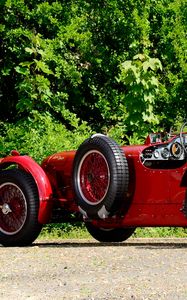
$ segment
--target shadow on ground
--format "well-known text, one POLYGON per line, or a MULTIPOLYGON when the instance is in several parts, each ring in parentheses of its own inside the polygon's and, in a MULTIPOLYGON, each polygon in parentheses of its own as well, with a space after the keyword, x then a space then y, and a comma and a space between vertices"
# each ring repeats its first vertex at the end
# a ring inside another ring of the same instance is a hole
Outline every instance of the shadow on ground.
POLYGON ((187 239, 150 239, 144 239, 146 240, 142 239, 137 240, 135 239, 128 242, 116 243, 101 243, 90 240, 91 241, 77 240, 71 240, 49 241, 39 241, 33 244, 32 247, 42 247, 46 248, 50 247, 75 248, 80 248, 107 247, 132 247, 148 249, 176 249, 187 248, 187 239))

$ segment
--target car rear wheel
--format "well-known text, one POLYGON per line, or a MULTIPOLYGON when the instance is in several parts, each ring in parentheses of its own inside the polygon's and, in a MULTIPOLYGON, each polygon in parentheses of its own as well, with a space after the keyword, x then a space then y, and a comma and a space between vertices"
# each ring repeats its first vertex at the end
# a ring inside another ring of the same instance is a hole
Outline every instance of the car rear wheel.
POLYGON ((116 142, 105 136, 97 135, 88 139, 81 145, 77 151, 74 159, 73 174, 73 182, 76 200, 80 210, 85 217, 104 219, 117 213, 121 207, 126 201, 128 188, 129 178, 128 166, 126 158, 122 149, 118 146, 116 142))
POLYGON ((136 228, 135 227, 119 228, 110 228, 112 229, 100 228, 95 226, 91 223, 90 222, 86 222, 85 224, 88 231, 91 235, 92 237, 101 242, 120 242, 124 241, 130 237, 134 232, 136 228))
POLYGON ((27 173, 21 170, 17 169, 11 169, 9 170, 1 171, 0 174, 0 244, 7 246, 25 246, 31 244, 37 237, 41 231, 42 225, 38 223, 38 217, 39 201, 38 192, 35 184, 31 176, 27 173))

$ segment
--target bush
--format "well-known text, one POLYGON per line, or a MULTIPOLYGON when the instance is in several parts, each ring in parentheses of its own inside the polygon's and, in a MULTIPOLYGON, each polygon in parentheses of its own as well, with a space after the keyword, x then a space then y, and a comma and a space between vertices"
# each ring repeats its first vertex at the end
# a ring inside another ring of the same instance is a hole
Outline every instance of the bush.
POLYGON ((32 116, 18 122, 14 125, 2 123, 0 128, 2 137, 0 144, 0 156, 7 153, 8 154, 11 150, 15 149, 19 150, 22 154, 28 154, 39 162, 41 162, 44 157, 59 151, 77 149, 77 148, 83 140, 91 134, 91 129, 87 126, 85 122, 81 124, 75 129, 71 131, 66 129, 66 127, 53 119, 49 113, 39 113, 35 111, 32 116))
POLYGON ((186 116, 187 109, 186 100, 187 91, 186 84, 187 75, 186 62, 186 32, 187 24, 185 0, 145 1, 119 1, 115 0, 97 1, 44 1, 40 0, 27 2, 23 0, 5 0, 0 2, 0 15, 1 19, 0 32, 1 41, 0 50, 0 121, 14 123, 26 119, 33 111, 48 112, 55 121, 60 122, 70 131, 76 119, 87 121, 93 130, 111 133, 119 137, 120 141, 127 140, 135 131, 141 139, 150 131, 162 128, 168 129, 178 115, 186 116))

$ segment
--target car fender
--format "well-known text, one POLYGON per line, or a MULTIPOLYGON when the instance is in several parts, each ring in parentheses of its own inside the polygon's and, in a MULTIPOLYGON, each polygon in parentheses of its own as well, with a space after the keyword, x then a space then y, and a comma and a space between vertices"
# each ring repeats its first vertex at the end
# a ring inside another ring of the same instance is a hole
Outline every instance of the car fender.
POLYGON ((26 155, 22 156, 23 155, 18 155, 16 156, 9 156, 0 159, 0 170, 4 169, 12 165, 16 165, 21 169, 31 174, 36 184, 38 189, 39 199, 40 201, 38 219, 39 223, 44 224, 48 222, 50 218, 51 214, 52 206, 52 190, 50 182, 45 172, 38 163, 37 163, 30 157, 26 155))

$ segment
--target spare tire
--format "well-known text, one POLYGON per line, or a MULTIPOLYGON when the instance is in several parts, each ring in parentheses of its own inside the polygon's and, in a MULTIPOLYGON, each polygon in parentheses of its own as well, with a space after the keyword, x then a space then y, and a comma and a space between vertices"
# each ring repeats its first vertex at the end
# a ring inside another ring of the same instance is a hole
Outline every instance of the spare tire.
POLYGON ((78 149, 74 158, 73 175, 73 183, 77 204, 81 213, 86 217, 91 218, 97 218, 104 219, 117 213, 126 199, 126 195, 128 190, 129 178, 129 174, 127 160, 122 149, 115 141, 108 137, 103 135, 95 135, 84 141, 78 149))

